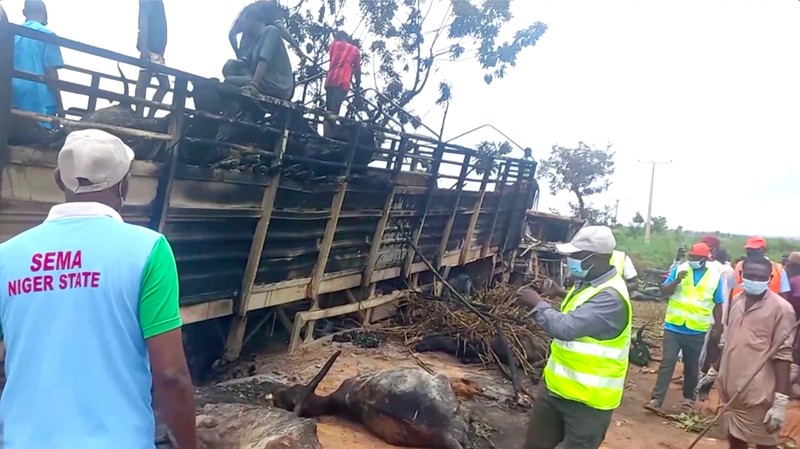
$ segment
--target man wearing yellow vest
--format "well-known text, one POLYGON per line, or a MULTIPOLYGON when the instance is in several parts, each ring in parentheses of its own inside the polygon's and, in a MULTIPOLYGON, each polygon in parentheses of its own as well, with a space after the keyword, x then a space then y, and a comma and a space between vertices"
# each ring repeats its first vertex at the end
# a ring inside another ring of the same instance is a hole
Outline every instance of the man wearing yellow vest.
POLYGON ((566 296, 559 311, 544 302, 538 293, 529 288, 521 289, 518 301, 533 308, 531 313, 536 322, 553 338, 550 357, 544 371, 545 392, 536 399, 531 416, 524 449, 553 449, 561 443, 568 449, 598 449, 604 439, 613 412, 620 404, 624 389, 627 370, 631 328, 631 307, 628 292, 624 282, 610 262, 616 243, 611 230, 604 226, 589 226, 580 230, 570 243, 557 245, 557 250, 567 257, 567 265, 575 283, 566 296))
POLYGON ((624 279, 629 293, 638 289, 638 274, 632 261, 628 255, 622 251, 614 250, 611 256, 611 264, 624 279))
POLYGON ((711 249, 707 244, 702 242, 694 245, 689 250, 688 261, 673 268, 662 286, 662 292, 670 296, 665 319, 662 356, 656 384, 652 392, 651 400, 644 407, 653 411, 660 411, 670 384, 679 353, 683 353, 683 398, 682 407, 688 411, 694 407, 695 392, 700 370, 699 363, 707 332, 711 330, 715 337, 721 332, 724 283, 718 270, 707 267, 711 249))

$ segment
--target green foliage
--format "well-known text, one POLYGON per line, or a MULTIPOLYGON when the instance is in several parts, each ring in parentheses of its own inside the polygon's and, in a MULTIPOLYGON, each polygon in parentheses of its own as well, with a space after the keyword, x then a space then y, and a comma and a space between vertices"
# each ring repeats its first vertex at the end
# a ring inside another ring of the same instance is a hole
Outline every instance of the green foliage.
POLYGON ((570 204, 574 216, 588 220, 593 219, 597 222, 608 221, 607 217, 598 217, 597 209, 593 209, 586 203, 587 197, 606 191, 610 183, 609 177, 614 174, 614 153, 611 149, 611 143, 604 149, 600 149, 580 141, 576 148, 553 145, 550 157, 541 163, 541 172, 549 182, 551 193, 555 195, 561 191, 567 191, 572 193, 576 196, 577 204, 570 204))
POLYGON ((657 232, 667 231, 667 221, 666 217, 661 216, 651 217, 651 230, 657 232))
MULTIPOLYGON (((631 226, 618 226, 613 229, 617 243, 617 249, 625 252, 630 256, 639 271, 649 268, 667 269, 673 262, 679 247, 684 246, 688 247, 697 242, 705 235, 713 234, 720 238, 721 246, 727 250, 732 261, 744 255, 744 246, 747 236, 717 233, 708 233, 692 232, 675 229, 659 230, 654 230, 651 235, 651 241, 649 245, 644 244, 643 229, 631 226)), ((794 251, 800 251, 800 241, 783 238, 767 238, 768 254, 772 260, 779 260, 783 253, 794 251)))
POLYGON ((640 212, 637 211, 634 216, 632 220, 632 223, 636 226, 641 226, 643 225, 645 221, 643 217, 640 212))
POLYGON ((478 175, 482 175, 487 169, 491 170, 493 174, 497 172, 497 163, 496 159, 511 153, 512 149, 511 145, 508 141, 500 142, 482 141, 477 145, 477 149, 479 156, 475 164, 476 166, 475 171, 478 175))
MULTIPOLYGON (((417 125, 417 117, 402 112, 427 86, 431 73, 437 69, 438 63, 448 60, 477 60, 487 83, 504 76, 510 68, 515 67, 519 55, 524 49, 534 46, 547 29, 546 23, 532 21, 509 34, 510 41, 501 37, 500 30, 506 35, 513 16, 511 12, 512 0, 452 0, 446 3, 440 0, 358 0, 359 21, 351 24, 343 15, 345 0, 299 0, 296 6, 290 8, 289 29, 313 61, 299 78, 304 78, 321 72, 319 68, 327 60, 329 43, 334 32, 340 28, 348 30, 360 41, 365 60, 363 66, 365 74, 373 67, 372 79, 377 91, 363 94, 377 110, 368 113, 367 119, 385 124, 393 117, 403 124, 417 125)), ((451 97, 450 84, 443 83, 439 85, 440 95, 437 104, 446 103, 451 97)), ((318 98, 322 98, 323 82, 320 78, 311 85, 311 94, 318 98)))

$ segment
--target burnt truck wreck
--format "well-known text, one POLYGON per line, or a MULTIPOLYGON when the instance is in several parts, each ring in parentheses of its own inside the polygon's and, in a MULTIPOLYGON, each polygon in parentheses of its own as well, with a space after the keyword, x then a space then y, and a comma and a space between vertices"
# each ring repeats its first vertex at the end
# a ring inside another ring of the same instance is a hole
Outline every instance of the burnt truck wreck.
POLYGON ((213 357, 231 361, 239 356, 244 340, 270 315, 289 332, 291 351, 318 338, 317 325, 336 317, 351 316, 363 325, 385 318, 404 290, 434 285, 433 277, 414 247, 438 268, 454 276, 479 269, 481 280, 503 275, 514 263, 526 214, 538 192, 534 161, 508 158, 490 159, 472 149, 445 143, 438 139, 360 123, 264 96, 233 91, 220 82, 70 40, 3 23, 0 27, 0 242, 42 222, 51 206, 63 200, 52 178, 59 146, 70 129, 97 128, 115 134, 135 149, 130 190, 122 215, 126 221, 155 229, 166 235, 175 252, 180 278, 181 314, 189 332, 196 326, 213 325, 217 348, 213 357), (13 38, 20 35, 56 44, 68 50, 104 60, 104 67, 146 68, 169 76, 171 87, 166 103, 155 103, 126 95, 132 83, 126 77, 67 65, 56 83, 69 106, 65 117, 49 117, 11 108, 12 77, 43 82, 37 75, 13 70, 13 38), (224 117, 221 106, 228 97, 248 103, 248 117, 224 117), (339 120, 334 138, 324 138, 317 132, 324 120, 339 120), (162 111, 153 119, 136 117, 133 104, 162 111), (40 126, 41 121, 54 124, 53 131, 40 126))

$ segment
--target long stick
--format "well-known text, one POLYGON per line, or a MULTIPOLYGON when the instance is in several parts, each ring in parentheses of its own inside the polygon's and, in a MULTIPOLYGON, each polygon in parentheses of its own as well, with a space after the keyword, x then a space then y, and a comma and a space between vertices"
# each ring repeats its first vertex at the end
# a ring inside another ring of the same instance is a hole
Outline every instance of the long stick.
POLYGON ((788 333, 783 338, 779 339, 777 344, 771 348, 757 366, 757 367, 747 379, 745 383, 739 387, 729 400, 717 414, 711 422, 706 426, 689 446, 687 449, 693 449, 696 445, 710 429, 712 427, 716 424, 724 412, 737 400, 740 395, 756 376, 766 365, 778 351, 784 343, 799 326, 800 328, 800 320, 798 320, 788 333))
MULTIPOLYGON (((488 325, 494 328, 500 340, 503 350, 508 355, 509 368, 512 385, 514 392, 514 398, 518 403, 520 400, 520 394, 523 390, 518 374, 514 354, 502 328, 501 322, 497 321, 492 322, 488 316, 460 294, 441 274, 422 253, 407 233, 403 232, 403 236, 406 242, 416 254, 420 257, 423 262, 439 281, 443 283, 454 296, 488 325)), ((392 217, 390 217, 393 223, 402 231, 404 231, 400 224, 392 217)), ((503 372, 499 357, 495 354, 498 364, 503 372)))

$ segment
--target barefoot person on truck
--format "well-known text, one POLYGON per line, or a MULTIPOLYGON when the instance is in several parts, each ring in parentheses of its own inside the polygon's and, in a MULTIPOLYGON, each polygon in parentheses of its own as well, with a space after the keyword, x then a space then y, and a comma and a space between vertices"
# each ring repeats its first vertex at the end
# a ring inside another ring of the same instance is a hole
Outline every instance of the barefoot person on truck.
POLYGON ((544 371, 545 391, 535 401, 523 449, 553 449, 563 442, 565 448, 598 449, 604 439, 614 410, 620 405, 624 390, 628 364, 628 349, 630 344, 632 311, 626 284, 609 261, 617 243, 610 228, 603 226, 589 226, 580 230, 569 243, 556 245, 557 251, 567 257, 567 266, 575 282, 558 311, 543 300, 537 292, 527 287, 519 292, 519 301, 532 308, 533 319, 553 338, 550 356, 544 371))
POLYGON ((0 420, 3 424, 0 446, 4 449, 138 449, 154 447, 155 424, 153 406, 170 429, 180 449, 197 449, 194 392, 183 350, 176 264, 170 245, 162 234, 140 226, 125 223, 119 213, 128 193, 129 176, 134 152, 116 137, 100 130, 83 130, 70 133, 58 155, 55 182, 64 193, 66 202, 53 206, 43 223, 0 244, 0 325, 6 351, 5 364, 7 379, 0 403, 0 420))

